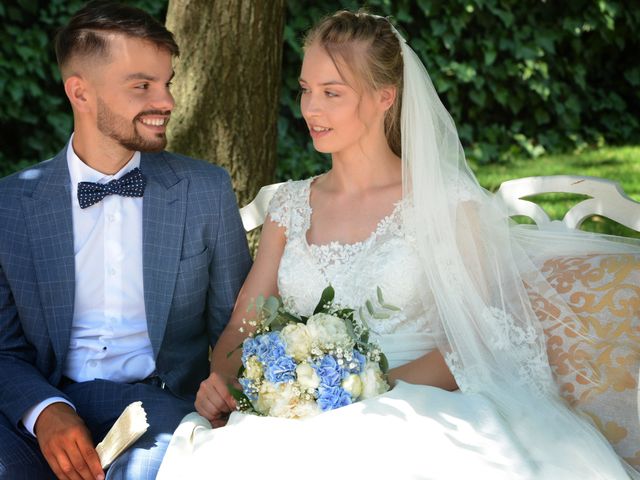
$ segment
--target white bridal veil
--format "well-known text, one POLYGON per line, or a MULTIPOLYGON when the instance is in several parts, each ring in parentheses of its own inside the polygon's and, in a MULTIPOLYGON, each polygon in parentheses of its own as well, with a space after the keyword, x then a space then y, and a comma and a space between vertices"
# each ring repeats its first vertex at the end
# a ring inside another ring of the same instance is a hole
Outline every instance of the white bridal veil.
MULTIPOLYGON (((626 477, 625 471, 636 479, 637 473, 621 461, 598 430, 567 407, 554 382, 546 353, 545 338, 529 297, 531 290, 547 291, 550 287, 532 261, 532 254, 541 259, 561 252, 576 253, 638 251, 638 245, 586 233, 547 234, 512 226, 505 209, 493 195, 481 188, 467 164, 453 121, 438 97, 425 68, 415 53, 396 30, 401 44, 404 66, 401 124, 404 197, 409 206, 403 218, 408 232, 415 237, 422 265, 431 286, 441 320, 440 348, 462 391, 482 394, 496 405, 542 472, 554 471, 537 446, 557 441, 559 450, 566 447, 567 463, 583 470, 588 478, 598 477, 598 471, 620 471, 620 478, 626 477), (571 447, 564 444, 571 438, 571 447)), ((570 308, 558 299, 555 316, 559 322, 572 316, 570 308)))

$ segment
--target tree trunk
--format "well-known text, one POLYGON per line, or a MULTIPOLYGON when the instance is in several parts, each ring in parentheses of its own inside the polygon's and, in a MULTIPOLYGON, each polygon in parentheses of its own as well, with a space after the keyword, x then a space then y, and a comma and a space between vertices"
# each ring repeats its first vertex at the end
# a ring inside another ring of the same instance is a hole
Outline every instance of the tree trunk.
POLYGON ((240 205, 248 203, 262 186, 273 182, 276 163, 277 115, 280 79, 284 14, 284 0, 255 1, 249 0, 169 0, 166 27, 173 32, 182 53, 175 66, 176 74, 172 91, 177 103, 169 128, 169 149, 223 166, 229 171, 240 205))

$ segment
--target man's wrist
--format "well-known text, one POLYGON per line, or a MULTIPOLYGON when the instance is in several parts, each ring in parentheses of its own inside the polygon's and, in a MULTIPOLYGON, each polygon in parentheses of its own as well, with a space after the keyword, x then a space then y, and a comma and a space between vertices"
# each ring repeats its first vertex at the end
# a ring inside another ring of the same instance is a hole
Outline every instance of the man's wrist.
POLYGON ((22 418, 22 423, 25 428, 31 435, 35 437, 35 426, 40 415, 46 408, 55 403, 63 403, 68 405, 75 410, 75 406, 65 399, 61 397, 51 397, 40 402, 26 411, 22 418))

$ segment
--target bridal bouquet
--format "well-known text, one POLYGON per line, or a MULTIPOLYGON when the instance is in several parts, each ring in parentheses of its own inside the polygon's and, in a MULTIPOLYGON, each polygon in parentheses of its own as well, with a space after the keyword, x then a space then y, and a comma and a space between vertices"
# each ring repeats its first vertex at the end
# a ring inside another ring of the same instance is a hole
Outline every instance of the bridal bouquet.
MULTIPOLYGON (((258 298, 255 303, 256 319, 250 322, 256 331, 242 343, 242 365, 238 377, 242 391, 230 387, 240 410, 264 415, 291 418, 305 418, 383 393, 389 389, 385 376, 387 361, 377 345, 368 341, 368 331, 361 314, 356 320, 353 309, 342 308, 333 303, 334 290, 329 286, 323 293, 320 301, 312 316, 304 317, 293 315, 285 309, 278 297, 258 298)), ((371 302, 367 302, 367 308, 371 309, 371 302)), ((377 295, 382 298, 380 290, 377 295)))

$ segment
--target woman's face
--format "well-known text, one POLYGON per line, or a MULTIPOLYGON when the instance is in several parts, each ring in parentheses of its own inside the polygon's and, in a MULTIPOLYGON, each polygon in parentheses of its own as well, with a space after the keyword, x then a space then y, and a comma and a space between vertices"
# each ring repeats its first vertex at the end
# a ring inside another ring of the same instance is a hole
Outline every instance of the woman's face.
POLYGON ((316 150, 325 153, 343 153, 352 149, 363 149, 372 135, 379 134, 384 129, 376 128, 376 123, 383 125, 385 112, 377 107, 373 95, 367 91, 359 92, 354 89, 357 84, 351 72, 346 66, 340 65, 340 72, 327 52, 320 45, 312 44, 305 53, 300 76, 301 96, 301 111, 309 129, 316 150))

